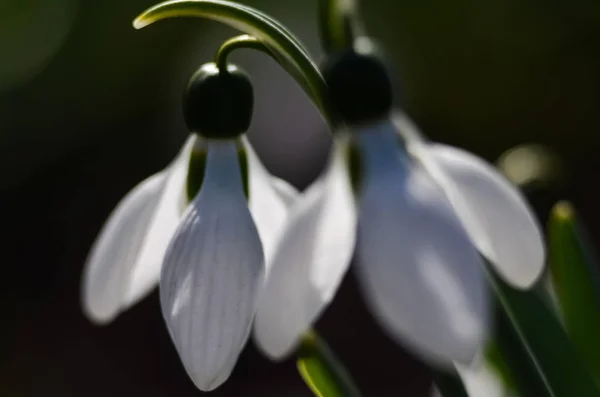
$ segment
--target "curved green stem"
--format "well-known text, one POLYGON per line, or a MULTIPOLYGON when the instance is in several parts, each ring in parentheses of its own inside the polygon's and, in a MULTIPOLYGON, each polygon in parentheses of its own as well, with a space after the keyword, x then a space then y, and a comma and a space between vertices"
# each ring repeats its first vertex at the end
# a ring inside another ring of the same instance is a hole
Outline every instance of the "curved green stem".
MULTIPOLYGON (((306 56, 306 57, 310 58, 310 53, 303 43, 282 24, 278 21, 267 14, 262 12, 259 12, 261 16, 270 22, 281 30, 287 34, 288 38, 298 46, 298 48, 302 50, 306 56)), ((250 13, 257 11, 253 8, 242 4, 239 5, 250 13)))
POLYGON ((351 47, 358 36, 362 35, 362 30, 358 14, 357 0, 320 0, 319 5, 319 30, 321 43, 326 53, 331 53, 351 47))
POLYGON ((361 393, 347 370, 322 338, 313 330, 309 330, 303 338, 301 344, 298 349, 297 367, 300 374, 306 384, 317 397, 361 397, 361 393))
POLYGON ((214 20, 223 23, 255 37, 264 44, 283 67, 295 78, 327 120, 332 128, 336 128, 339 121, 337 113, 331 103, 326 84, 317 66, 301 43, 281 24, 272 18, 253 8, 232 2, 220 0, 177 0, 161 3, 147 10, 135 19, 133 25, 137 30, 160 20, 173 17, 200 17, 214 20))
POLYGON ((220 70, 226 70, 228 56, 234 51, 238 49, 244 48, 256 50, 264 53, 277 61, 277 60, 273 53, 259 40, 255 37, 248 35, 238 35, 224 42, 218 50, 215 58, 215 62, 220 70))
MULTIPOLYGON (((277 57, 268 46, 255 37, 248 35, 241 35, 231 38, 223 43, 218 50, 215 58, 215 62, 220 70, 226 70, 227 66, 227 60, 230 54, 235 50, 244 48, 259 51, 267 55, 273 59, 278 63, 285 68, 277 57)), ((307 86, 305 80, 296 80, 310 97, 310 87, 307 86)))

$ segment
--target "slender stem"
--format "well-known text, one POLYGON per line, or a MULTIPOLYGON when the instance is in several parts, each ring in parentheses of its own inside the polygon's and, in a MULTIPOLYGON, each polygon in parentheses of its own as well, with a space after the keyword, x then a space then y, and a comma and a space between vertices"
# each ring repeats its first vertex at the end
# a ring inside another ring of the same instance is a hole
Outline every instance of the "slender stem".
POLYGON ((347 370, 322 338, 313 330, 309 330, 305 335, 298 350, 298 359, 297 363, 298 369, 305 382, 317 397, 322 397, 338 396, 349 397, 361 397, 361 393, 347 370))
MULTIPOLYGON (((286 32, 289 39, 296 44, 297 47, 302 51, 303 51, 306 57, 310 58, 310 54, 308 50, 300 40, 285 27, 285 26, 275 19, 269 16, 268 14, 262 13, 263 18, 267 19, 270 22, 281 30, 286 32)), ((254 10, 250 7, 241 4, 239 5, 250 12, 254 10)))
POLYGON ((363 30, 358 15, 358 11, 357 0, 320 0, 319 5, 319 31, 322 45, 326 53, 330 53, 351 47, 357 37, 362 35, 363 30))
POLYGON ((210 19, 223 23, 255 37, 264 43, 282 66, 290 73, 306 92, 329 123, 332 129, 336 129, 340 121, 336 111, 329 97, 327 85, 317 66, 301 43, 281 24, 271 17, 255 9, 232 2, 221 0, 175 0, 161 3, 147 10, 135 19, 133 24, 135 28, 140 29, 159 20, 174 17, 188 17, 192 16, 210 19))
POLYGON ((245 48, 259 51, 273 58, 277 63, 278 60, 266 45, 255 37, 248 35, 240 35, 231 38, 223 43, 218 50, 215 58, 215 62, 220 70, 226 70, 228 57, 234 50, 245 48))
MULTIPOLYGON (((287 70, 286 65, 273 51, 270 47, 256 37, 248 35, 240 35, 232 38, 223 43, 218 50, 215 58, 215 62, 220 70, 226 70, 228 57, 234 50, 246 48, 259 51, 269 56, 282 67, 287 70)), ((324 107, 317 97, 312 93, 311 88, 306 81, 298 76, 294 76, 297 82, 303 89, 319 109, 329 123, 334 129, 337 124, 337 115, 324 107)))

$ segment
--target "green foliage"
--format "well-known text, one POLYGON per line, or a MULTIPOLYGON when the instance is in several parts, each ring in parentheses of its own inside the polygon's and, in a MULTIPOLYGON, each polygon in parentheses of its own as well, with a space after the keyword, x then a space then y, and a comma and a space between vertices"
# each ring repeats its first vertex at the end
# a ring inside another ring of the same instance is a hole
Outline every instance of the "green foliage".
POLYGON ((309 332, 304 338, 298 352, 297 366, 300 374, 307 385, 317 397, 360 397, 361 395, 348 373, 339 360, 323 340, 315 332, 309 332))
POLYGON ((505 359, 497 344, 494 340, 490 340, 486 345, 484 355, 492 370, 499 376, 500 380, 506 389, 511 391, 516 396, 517 385, 508 363, 505 359))
POLYGON ((520 395, 524 397, 535 396, 567 397, 578 396, 594 397, 600 394, 587 368, 577 354, 561 324, 544 302, 532 291, 517 291, 490 272, 490 279, 496 294, 496 300, 494 340, 498 347, 498 351, 503 361, 507 363, 520 395))
POLYGON ((567 332, 582 358, 590 368, 598 384, 600 380, 600 315, 598 272, 597 265, 595 261, 573 208, 569 203, 561 202, 554 207, 548 224, 548 238, 551 279, 553 288, 558 302, 558 306, 567 332))

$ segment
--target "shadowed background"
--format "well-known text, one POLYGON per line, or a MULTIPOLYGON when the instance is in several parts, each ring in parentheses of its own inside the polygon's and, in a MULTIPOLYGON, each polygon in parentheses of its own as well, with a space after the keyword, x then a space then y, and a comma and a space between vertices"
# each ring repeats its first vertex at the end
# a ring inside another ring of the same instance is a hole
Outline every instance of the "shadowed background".
MULTIPOLYGON (((80 314, 79 285, 83 262, 97 232, 119 199, 136 183, 167 165, 187 136, 180 111, 182 89, 197 66, 212 59, 221 41, 237 33, 210 21, 184 19, 165 21, 137 32, 130 26, 134 16, 154 3, 150 0, 0 0, 0 199, 2 240, 0 306, 4 315, 0 353, 0 394, 8 396, 190 396, 200 394, 186 376, 163 325, 156 293, 106 327, 94 327, 80 314)), ((567 198, 574 200, 597 243, 600 232, 598 177, 600 82, 600 3, 593 0, 491 0, 487 2, 427 0, 372 0, 362 4, 367 30, 382 42, 396 68, 399 96, 405 109, 431 138, 464 147, 492 161, 515 145, 532 142, 544 144, 561 158, 562 179, 533 187, 530 194, 542 221, 554 199, 567 198)), ((330 139, 321 118, 299 88, 275 63, 263 55, 241 51, 231 57, 252 75, 257 102, 250 137, 269 170, 303 188, 321 171, 330 139)), ((365 310, 351 273, 317 327, 345 362, 366 396, 427 396, 429 383, 427 370, 379 331, 365 310)), ((262 358, 250 342, 229 381, 215 392, 214 396, 311 396, 297 376, 293 360, 277 366, 262 358)), ((315 0, 248 1, 245 2, 268 12, 287 25, 319 56, 315 0)))

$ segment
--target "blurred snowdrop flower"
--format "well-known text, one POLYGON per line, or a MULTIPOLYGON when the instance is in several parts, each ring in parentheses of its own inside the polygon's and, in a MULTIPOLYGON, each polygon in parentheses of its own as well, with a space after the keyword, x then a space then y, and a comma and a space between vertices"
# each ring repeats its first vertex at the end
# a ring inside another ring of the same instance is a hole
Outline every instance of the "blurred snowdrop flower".
POLYGON ((491 165, 475 155, 461 149, 437 143, 425 142, 420 140, 407 143, 407 148, 410 154, 421 163, 438 185, 442 187, 457 214, 477 248, 490 262, 501 277, 515 288, 527 289, 533 286, 542 274, 545 264, 545 248, 542 231, 532 210, 519 190, 491 165))
POLYGON ((160 295, 162 311, 171 336, 189 375, 201 390, 213 390, 228 377, 247 339, 255 309, 257 291, 262 286, 265 270, 265 257, 272 253, 287 217, 288 208, 295 200, 297 193, 291 186, 269 174, 246 139, 238 136, 246 130, 252 112, 252 89, 246 76, 233 65, 222 75, 212 63, 202 67, 192 79, 185 100, 187 125, 193 131, 202 131, 198 134, 192 134, 175 160, 167 169, 148 178, 137 186, 119 203, 98 237, 85 267, 83 285, 83 306, 88 317, 97 323, 106 323, 148 293, 160 279, 160 295), (237 91, 236 101, 221 104, 216 98, 234 95, 226 89, 237 91), (218 106, 227 106, 226 112, 215 111, 218 106), (218 89, 226 92, 216 96, 218 89))
POLYGON ((273 258, 273 269, 267 278, 255 322, 254 337, 260 349, 273 359, 282 359, 294 349, 301 337, 331 301, 347 270, 355 248, 357 252, 357 269, 364 296, 375 317, 391 337, 434 364, 452 368, 453 362, 470 363, 485 337, 488 315, 488 293, 480 251, 493 263, 497 271, 514 286, 530 287, 542 272, 545 254, 539 227, 520 193, 487 163, 471 154, 448 146, 425 142, 407 119, 392 113, 391 83, 386 69, 366 40, 354 48, 330 59, 323 72, 333 97, 348 127, 346 131, 338 131, 329 164, 324 173, 302 196, 291 211, 288 223, 273 258))
POLYGON ((332 300, 351 259, 355 237, 356 218, 351 187, 345 167, 344 145, 334 142, 334 147, 325 173, 302 193, 291 208, 283 233, 271 260, 271 269, 267 277, 265 287, 260 296, 253 334, 256 344, 269 357, 275 359, 282 358, 291 352, 304 333, 328 303, 332 300))

